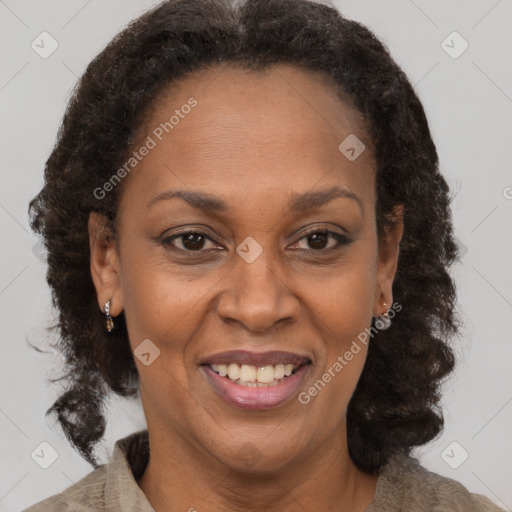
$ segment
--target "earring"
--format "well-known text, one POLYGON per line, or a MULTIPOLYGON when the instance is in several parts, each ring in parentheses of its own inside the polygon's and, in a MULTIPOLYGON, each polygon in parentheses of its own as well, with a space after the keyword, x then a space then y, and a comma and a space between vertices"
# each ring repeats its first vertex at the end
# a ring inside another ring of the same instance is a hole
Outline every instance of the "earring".
POLYGON ((110 310, 111 302, 110 300, 106 302, 104 306, 105 324, 107 331, 110 332, 114 329, 114 323, 112 318, 110 314, 110 310))
POLYGON ((375 322, 375 326, 380 330, 385 330, 389 328, 391 324, 391 320, 389 316, 387 311, 388 311, 387 305, 385 302, 383 305, 385 309, 384 313, 382 315, 378 316, 375 322))

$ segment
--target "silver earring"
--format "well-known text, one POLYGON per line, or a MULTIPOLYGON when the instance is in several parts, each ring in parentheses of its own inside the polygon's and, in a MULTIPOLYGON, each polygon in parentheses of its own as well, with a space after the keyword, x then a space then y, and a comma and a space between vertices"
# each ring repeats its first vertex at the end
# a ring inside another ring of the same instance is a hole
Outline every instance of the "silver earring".
POLYGON ((385 330, 389 328, 391 324, 391 320, 388 314, 387 309, 387 305, 388 304, 384 303, 384 307, 386 308, 385 312, 381 315, 377 317, 374 323, 376 328, 380 330, 385 330))
POLYGON ((112 318, 110 314, 110 310, 111 302, 110 300, 106 302, 104 306, 105 324, 107 331, 110 332, 114 329, 114 323, 112 318))
POLYGON ((378 317, 375 323, 377 328, 380 330, 385 330, 389 328, 391 324, 391 320, 386 312, 382 315, 378 317))

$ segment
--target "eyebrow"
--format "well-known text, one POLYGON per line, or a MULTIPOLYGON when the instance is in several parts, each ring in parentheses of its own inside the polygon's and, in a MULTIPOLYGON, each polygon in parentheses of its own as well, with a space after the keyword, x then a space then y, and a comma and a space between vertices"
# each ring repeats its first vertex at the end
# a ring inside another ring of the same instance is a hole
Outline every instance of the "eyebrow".
MULTIPOLYGON (((331 188, 314 192, 298 193, 292 194, 291 203, 291 211, 300 212, 319 207, 324 205, 338 198, 345 198, 353 200, 357 202, 362 212, 364 212, 363 204, 358 196, 346 187, 335 186, 331 188)), ((195 191, 185 190, 170 190, 161 193, 149 201, 146 207, 148 209, 158 202, 175 198, 179 198, 185 201, 194 208, 206 211, 220 212, 230 209, 225 201, 213 195, 195 191)))

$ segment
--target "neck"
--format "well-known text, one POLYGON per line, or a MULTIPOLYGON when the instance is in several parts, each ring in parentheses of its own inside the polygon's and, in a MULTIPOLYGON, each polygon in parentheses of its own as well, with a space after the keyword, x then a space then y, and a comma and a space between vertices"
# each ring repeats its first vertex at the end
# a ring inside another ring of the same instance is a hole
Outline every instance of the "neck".
POLYGON ((228 512, 242 510, 250 512, 271 511, 288 512, 300 510, 325 510, 341 512, 364 512, 373 499, 378 478, 359 471, 348 456, 345 429, 341 428, 309 453, 302 453, 277 471, 235 471, 206 454, 200 453, 173 436, 158 436, 159 432, 149 432, 150 447, 159 447, 152 450, 147 468, 138 484, 156 512, 193 511, 223 511, 228 512))

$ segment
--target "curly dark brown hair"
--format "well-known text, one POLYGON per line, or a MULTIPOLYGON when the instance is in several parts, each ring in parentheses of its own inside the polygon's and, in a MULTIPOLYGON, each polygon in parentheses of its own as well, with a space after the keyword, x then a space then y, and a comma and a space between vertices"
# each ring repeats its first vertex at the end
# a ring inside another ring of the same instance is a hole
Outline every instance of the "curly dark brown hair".
POLYGON ((105 216, 115 237, 120 185, 100 200, 92 192, 111 178, 130 152, 130 141, 162 90, 189 73, 224 63, 258 71, 278 63, 287 63, 331 77, 342 98, 347 98, 364 117, 376 160, 376 218, 379 238, 393 221, 391 215, 396 205, 403 205, 404 229, 393 292, 402 309, 388 330, 379 331, 370 344, 366 363, 347 411, 348 444, 351 458, 360 470, 374 474, 396 452, 410 453, 412 447, 425 444, 442 432, 443 420, 439 406, 441 381, 454 369, 454 354, 448 343, 461 329, 455 310, 456 292, 447 268, 459 258, 451 221, 449 189, 438 168, 438 157, 423 108, 407 77, 373 33, 361 24, 344 18, 335 8, 311 0, 167 0, 131 23, 91 62, 71 97, 52 153, 46 163, 43 189, 29 204, 31 228, 42 235, 48 256, 47 280, 52 290, 52 301, 58 312, 59 348, 66 360, 66 373, 54 381, 65 379, 66 388, 46 414, 55 413, 68 440, 95 469, 98 465, 93 449, 105 434, 105 401, 111 391, 123 397, 138 397, 139 383, 123 312, 116 320, 116 329, 107 335, 90 272, 88 217, 93 210, 105 216))

